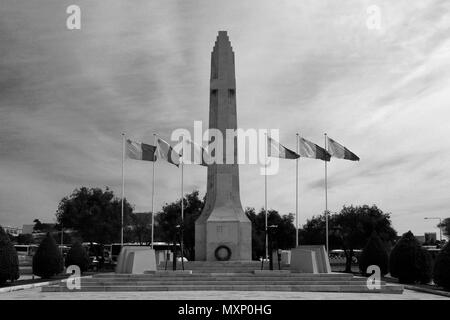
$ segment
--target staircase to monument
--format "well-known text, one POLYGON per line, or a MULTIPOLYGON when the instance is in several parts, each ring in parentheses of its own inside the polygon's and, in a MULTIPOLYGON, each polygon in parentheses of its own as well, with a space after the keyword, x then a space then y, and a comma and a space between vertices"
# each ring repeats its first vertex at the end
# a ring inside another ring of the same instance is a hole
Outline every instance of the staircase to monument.
MULTIPOLYGON (((164 265, 158 265, 159 271, 146 274, 125 274, 107 273, 95 275, 91 278, 81 278, 81 289, 75 291, 89 292, 93 291, 100 292, 163 291, 286 291, 309 292, 351 292, 372 293, 376 292, 387 293, 403 293, 403 287, 398 285, 392 285, 381 282, 381 289, 370 290, 366 284, 366 278, 356 277, 351 274, 338 273, 322 274, 292 273, 288 271, 282 272, 270 272, 265 265, 265 272, 260 272, 260 262, 191 262, 185 264, 185 270, 191 269, 193 273, 179 272, 164 271, 164 265)), ((65 283, 43 287, 42 292, 71 292, 65 283)))
MULTIPOLYGON (((255 261, 189 261, 184 263, 184 270, 192 270, 193 273, 253 273, 254 270, 261 270, 261 262, 255 261)), ((162 262, 157 266, 158 270, 173 270, 172 262, 168 262, 167 265, 163 262, 162 262)), ((182 270, 183 265, 179 262, 177 262, 176 270, 182 270)), ((263 268, 266 270, 270 269, 268 263, 264 263, 263 268)), ((288 269, 288 266, 283 265, 280 269, 288 269)), ((278 269, 278 265, 274 264, 274 269, 278 269)))

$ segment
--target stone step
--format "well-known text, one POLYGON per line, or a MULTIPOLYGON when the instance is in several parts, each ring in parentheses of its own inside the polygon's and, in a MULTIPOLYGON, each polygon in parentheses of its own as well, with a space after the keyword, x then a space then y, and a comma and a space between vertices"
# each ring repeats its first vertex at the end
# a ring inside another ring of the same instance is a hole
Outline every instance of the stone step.
MULTIPOLYGON (((152 291, 285 291, 308 292, 350 292, 373 293, 402 293, 403 289, 401 286, 393 286, 387 285, 381 286, 381 289, 375 289, 371 290, 364 285, 290 285, 255 285, 250 285, 167 285, 153 285, 135 286, 131 285, 117 286, 98 286, 82 287, 80 291, 84 292, 99 291, 107 292, 152 291)), ((46 286, 41 288, 43 292, 73 292, 73 290, 69 290, 66 286, 46 286)))
POLYGON ((216 277, 194 278, 184 277, 170 277, 172 278, 164 277, 154 277, 156 278, 140 279, 131 279, 109 278, 104 278, 82 279, 82 282, 91 283, 97 282, 102 283, 117 282, 121 283, 134 282, 149 282, 153 281, 170 282, 168 281, 190 282, 195 283, 199 281, 220 281, 224 282, 233 281, 276 281, 291 282, 314 281, 320 282, 323 281, 359 281, 364 282, 367 280, 363 278, 299 278, 291 278, 283 277, 285 278, 267 277, 228 277, 224 278, 216 277))
MULTIPOLYGON (((248 268, 228 268, 224 269, 214 268, 185 268, 183 269, 179 268, 181 269, 176 269, 176 271, 183 271, 189 270, 193 272, 191 273, 252 273, 256 270, 260 270, 262 269, 248 268)), ((173 271, 173 269, 169 268, 167 269, 157 269, 157 271, 173 271)), ((289 271, 291 270, 285 269, 285 271, 289 271)), ((266 271, 270 271, 268 270, 263 270, 266 271)))
POLYGON ((317 278, 280 278, 270 277, 272 278, 253 277, 237 278, 239 277, 229 278, 212 277, 202 278, 174 277, 172 278, 166 277, 156 277, 152 279, 123 279, 109 278, 87 280, 82 280, 87 283, 99 282, 103 283, 114 282, 124 283, 131 282, 152 282, 150 281, 172 282, 176 281, 183 282, 190 282, 195 283, 199 281, 219 281, 223 282, 234 281, 279 281, 295 283, 299 282, 308 281, 315 281, 319 282, 324 281, 361 281, 365 283, 366 279, 339 278, 325 278, 321 279, 317 278))
MULTIPOLYGON (((188 265, 184 264, 184 269, 209 269, 213 268, 218 269, 226 269, 230 268, 237 269, 244 268, 244 269, 248 268, 253 269, 261 269, 261 265, 188 265)), ((159 265, 157 269, 165 269, 166 267, 166 266, 162 265, 163 266, 159 265)), ((172 269, 173 265, 169 264, 171 265, 167 265, 167 267, 167 269, 172 269)), ((182 265, 177 265, 177 269, 182 269, 182 265)), ((265 270, 266 269, 270 269, 269 268, 268 264, 267 266, 263 266, 265 270)), ((285 269, 289 269, 289 267, 285 266, 280 266, 285 269)), ((278 264, 276 267, 274 264, 274 268, 278 269, 278 264)))
MULTIPOLYGON (((194 269, 189 269, 193 272, 191 273, 253 273, 254 269, 227 269, 228 272, 224 271, 226 270, 218 269, 206 269, 202 270, 194 269)), ((161 271, 171 271, 169 270, 158 270, 161 271)))
MULTIPOLYGON (((225 262, 215 261, 213 262, 197 261, 184 262, 184 269, 206 269, 213 268, 217 269, 240 268, 248 268, 261 269, 261 262, 256 261, 250 262, 225 262)), ((171 262, 168 262, 167 265, 163 262, 156 267, 162 270, 166 268, 171 269, 173 265, 171 262)), ((182 268, 182 264, 178 262, 176 265, 178 270, 182 268)), ((289 269, 289 265, 282 264, 281 267, 285 269, 289 269)), ((264 268, 267 269, 269 268, 269 264, 264 262, 264 268)), ((277 268, 278 264, 274 262, 274 267, 277 268)))
POLYGON ((236 278, 243 279, 241 278, 276 279, 282 279, 286 278, 291 279, 321 279, 325 278, 336 279, 346 279, 357 278, 366 279, 361 277, 355 277, 351 274, 341 273, 319 274, 297 273, 275 273, 272 275, 267 274, 239 273, 209 273, 187 274, 182 274, 167 272, 162 273, 138 274, 116 274, 112 273, 98 274, 93 276, 93 279, 100 279, 104 278, 113 279, 142 279, 165 278, 169 278, 173 277, 180 278, 189 278, 193 279, 208 278, 216 278, 225 279, 236 278))
POLYGON ((198 276, 192 274, 192 276, 157 276, 135 277, 126 278, 122 277, 103 277, 83 278, 82 281, 101 281, 105 282, 112 281, 119 281, 123 282, 132 281, 199 281, 205 280, 212 281, 234 281, 238 280, 261 281, 357 281, 366 281, 366 278, 358 277, 307 277, 267 276, 260 276, 249 274, 240 276, 236 274, 232 276, 210 276, 212 275, 198 276))
POLYGON ((262 281, 335 281, 351 281, 355 280, 366 281, 366 278, 362 277, 341 277, 337 276, 331 277, 314 277, 278 276, 280 277, 270 275, 260 276, 252 274, 235 274, 231 275, 192 274, 189 276, 180 275, 164 276, 159 276, 127 277, 101 277, 83 278, 82 281, 121 281, 123 282, 130 281, 195 281, 207 280, 209 281, 228 281, 239 280, 262 281))
MULTIPOLYGON (((212 265, 210 264, 217 265, 224 265, 243 264, 248 265, 252 264, 253 265, 257 264, 261 264, 261 261, 185 261, 184 264, 201 265, 212 265)), ((165 262, 163 261, 159 263, 160 265, 165 264, 165 262)), ((167 264, 171 264, 173 262, 168 260, 167 264)), ((177 264, 181 264, 181 261, 177 261, 177 264)), ((266 262, 264 263, 269 263, 267 262, 266 262)))
POLYGON ((231 285, 299 285, 344 285, 351 285, 356 284, 360 285, 364 285, 367 283, 364 281, 301 281, 297 282, 289 281, 246 281, 238 280, 236 281, 198 281, 194 282, 190 281, 143 281, 121 282, 81 282, 81 286, 121 286, 125 285, 134 286, 157 285, 220 285, 224 284, 231 285))
MULTIPOLYGON (((225 267, 217 266, 188 266, 184 265, 184 270, 207 270, 211 269, 224 270, 239 270, 244 269, 257 270, 261 270, 261 266, 223 266, 225 267)), ((158 270, 173 270, 172 266, 167 266, 167 268, 166 269, 163 265, 161 268, 161 266, 156 269, 158 270)), ((183 270, 182 266, 177 266, 177 270, 183 270)), ((269 270, 269 268, 264 266, 264 270, 269 270)), ((289 270, 289 268, 285 268, 281 270, 289 270)), ((275 268, 273 268, 278 270, 278 266, 275 268)))
MULTIPOLYGON (((255 267, 257 266, 261 266, 261 263, 196 263, 190 262, 192 263, 184 263, 185 266, 204 267, 202 266, 216 266, 223 267, 232 266, 230 267, 236 266, 234 267, 243 266, 251 266, 255 267)), ((164 263, 160 263, 159 266, 165 266, 165 264, 164 263)), ((167 266, 172 265, 172 263, 168 263, 167 266)), ((179 264, 181 267, 181 263, 177 263, 177 267, 179 264)), ((276 265, 279 265, 274 263, 274 267, 276 265)), ((270 265, 265 263, 264 265, 270 265)))
MULTIPOLYGON (((107 273, 95 275, 91 278, 81 278, 81 291, 184 291, 213 290, 218 291, 222 290, 245 291, 289 291, 358 292, 381 292, 402 293, 403 286, 392 286, 382 282, 382 290, 369 290, 366 285, 366 277, 356 277, 351 274, 343 273, 317 274, 297 273, 283 273, 267 271, 263 273, 195 273, 160 272, 145 274, 123 274, 107 273)), ((64 283, 41 288, 45 292, 53 292, 64 291, 71 292, 64 283)))
POLYGON ((148 280, 122 281, 113 279, 112 280, 102 281, 82 281, 82 283, 89 284, 101 284, 108 285, 109 283, 120 284, 133 283, 131 284, 142 283, 164 283, 168 284, 171 283, 181 283, 194 284, 202 282, 211 283, 219 283, 242 282, 250 282, 257 283, 255 282, 266 283, 285 283, 290 284, 307 283, 332 283, 336 282, 355 283, 366 283, 366 280, 340 279, 319 280, 315 279, 303 280, 290 280, 268 279, 237 279, 229 280, 209 279, 187 280, 172 279, 148 280))

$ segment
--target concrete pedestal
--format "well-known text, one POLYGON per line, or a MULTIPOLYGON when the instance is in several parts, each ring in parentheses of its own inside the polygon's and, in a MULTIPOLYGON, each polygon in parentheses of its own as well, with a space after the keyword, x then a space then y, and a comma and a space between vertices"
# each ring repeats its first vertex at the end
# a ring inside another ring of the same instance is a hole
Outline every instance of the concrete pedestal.
POLYGON ((121 251, 119 256, 118 261, 116 268, 116 273, 137 274, 144 274, 145 271, 156 271, 157 269, 155 252, 153 249, 146 247, 124 246, 121 251))
POLYGON ((291 250, 291 254, 290 269, 292 272, 311 273, 331 273, 331 268, 327 254, 324 245, 317 245, 315 246, 299 246, 296 248, 291 250))

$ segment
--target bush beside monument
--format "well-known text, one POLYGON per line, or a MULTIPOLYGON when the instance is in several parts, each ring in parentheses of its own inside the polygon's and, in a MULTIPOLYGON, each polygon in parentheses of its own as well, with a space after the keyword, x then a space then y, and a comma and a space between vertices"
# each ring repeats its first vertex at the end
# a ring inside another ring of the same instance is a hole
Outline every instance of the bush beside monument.
POLYGON ((7 280, 13 282, 19 278, 19 265, 18 256, 16 251, 4 229, 0 225, 0 285, 4 284, 7 280))
POLYGON ((32 265, 33 274, 45 279, 50 278, 62 272, 64 268, 63 263, 63 258, 52 236, 48 232, 46 236, 42 241, 37 250, 33 258, 33 267, 32 265))
POLYGON ((399 282, 402 283, 412 284, 418 282, 425 285, 431 281, 431 258, 428 252, 424 249, 421 246, 411 231, 409 231, 402 236, 393 249, 390 256, 390 264, 389 262, 391 276, 398 278, 399 282))

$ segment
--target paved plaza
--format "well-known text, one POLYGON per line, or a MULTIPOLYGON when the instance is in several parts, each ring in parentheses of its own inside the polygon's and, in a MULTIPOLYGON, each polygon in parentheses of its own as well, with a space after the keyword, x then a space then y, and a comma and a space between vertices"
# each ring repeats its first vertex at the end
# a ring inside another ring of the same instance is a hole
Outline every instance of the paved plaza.
POLYGON ((41 288, 34 288, 32 289, 22 290, 5 293, 0 293, 0 300, 450 300, 450 298, 443 296, 407 290, 402 294, 352 293, 307 292, 274 292, 242 291, 175 291, 171 292, 167 291, 151 292, 72 292, 67 293, 41 292, 41 288))

